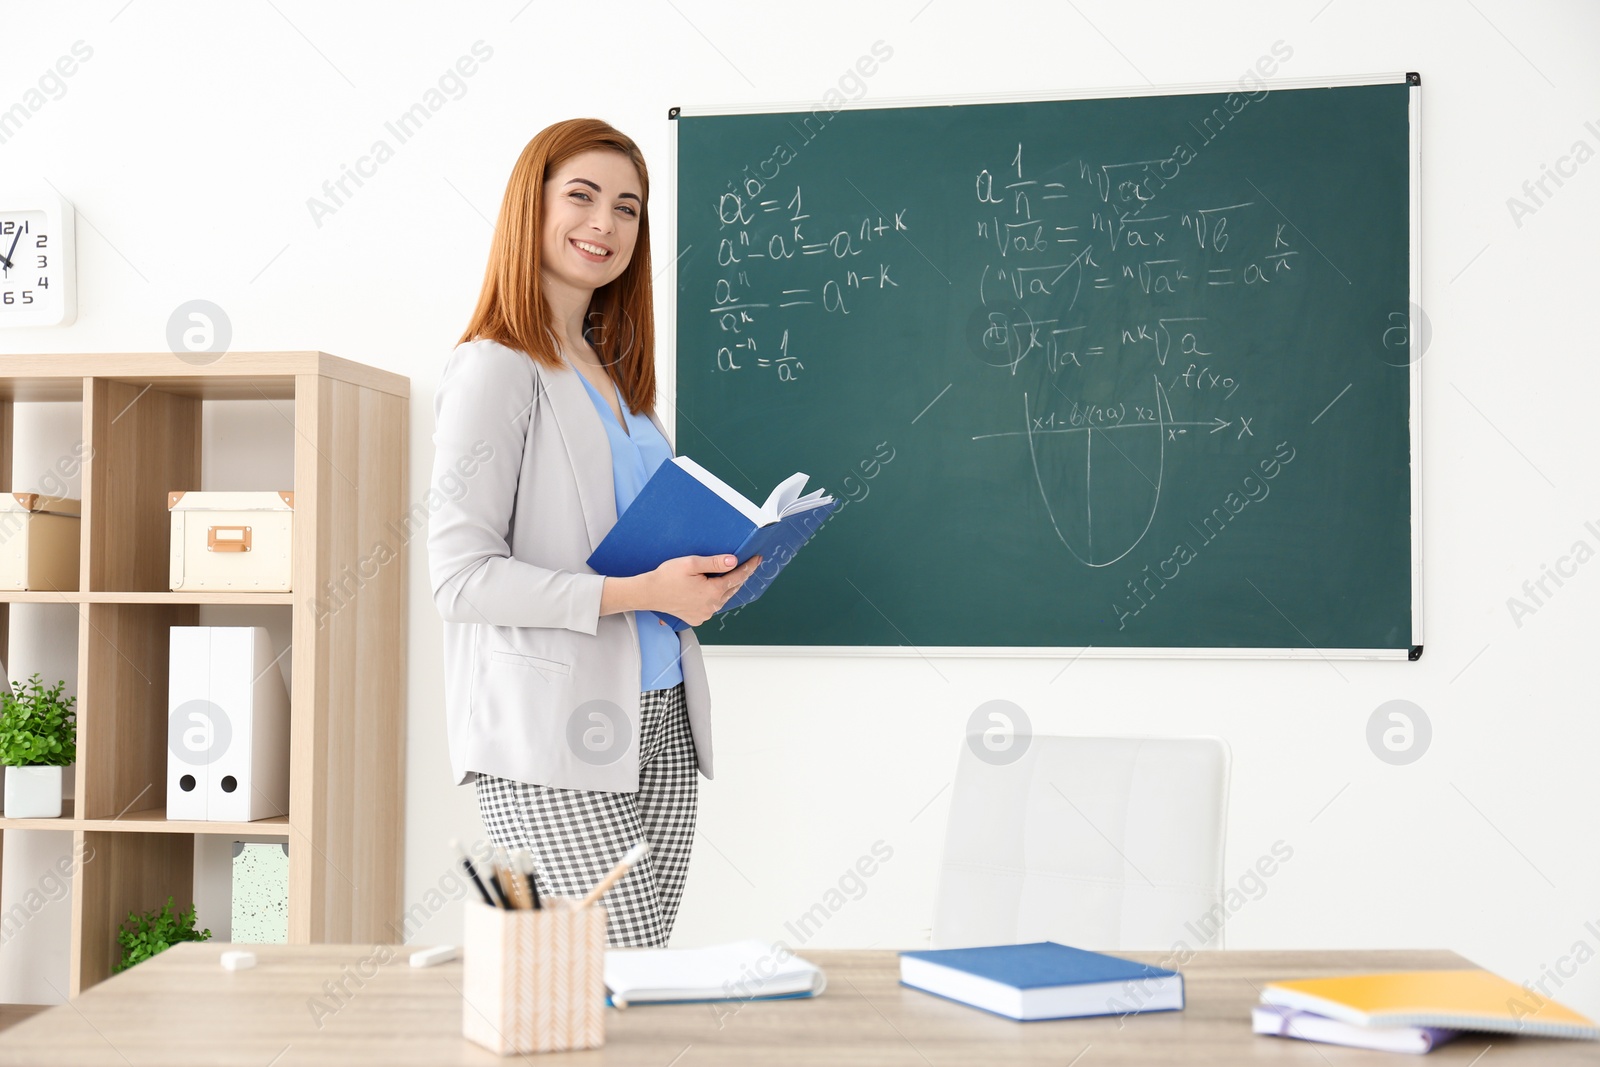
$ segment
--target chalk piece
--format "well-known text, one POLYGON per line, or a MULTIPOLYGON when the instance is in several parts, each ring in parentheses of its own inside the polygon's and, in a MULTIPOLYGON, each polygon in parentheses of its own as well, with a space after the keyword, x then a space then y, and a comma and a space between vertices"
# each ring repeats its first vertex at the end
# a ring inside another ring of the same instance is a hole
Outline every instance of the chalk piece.
POLYGON ((460 946, 441 946, 414 952, 409 958, 410 966, 417 968, 427 967, 451 961, 457 959, 460 954, 460 946))
POLYGON ((238 971, 254 967, 257 961, 257 956, 252 952, 239 950, 225 951, 221 956, 220 961, 223 968, 232 971, 238 971))

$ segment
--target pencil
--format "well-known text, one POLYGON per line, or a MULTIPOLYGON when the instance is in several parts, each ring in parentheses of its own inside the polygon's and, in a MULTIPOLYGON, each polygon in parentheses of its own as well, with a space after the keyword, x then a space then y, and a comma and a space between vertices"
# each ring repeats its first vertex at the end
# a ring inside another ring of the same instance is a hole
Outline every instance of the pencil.
POLYGON ((579 903, 578 908, 587 907, 596 901, 613 885, 625 875, 632 865, 645 855, 647 848, 646 842, 640 840, 625 855, 579 903))
POLYGON ((509 894, 517 910, 532 910, 532 902, 521 867, 520 852, 508 850, 505 874, 509 894))
POLYGON ((498 862, 492 860, 490 884, 500 903, 500 907, 510 910, 513 906, 507 895, 498 862))
POLYGON ((532 853, 526 850, 521 850, 514 854, 514 869, 521 879, 525 898, 532 909, 541 910, 542 906, 536 883, 536 870, 532 853))
POLYGON ((459 854, 459 860, 470 880, 481 896, 485 904, 491 907, 496 907, 495 903, 476 870, 465 850, 461 845, 458 839, 452 839, 450 845, 459 854))

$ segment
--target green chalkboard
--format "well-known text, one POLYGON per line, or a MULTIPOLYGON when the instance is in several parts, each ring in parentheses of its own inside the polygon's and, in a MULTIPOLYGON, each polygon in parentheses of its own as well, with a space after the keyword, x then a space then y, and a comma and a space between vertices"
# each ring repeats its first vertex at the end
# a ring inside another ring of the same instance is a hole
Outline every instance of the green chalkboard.
POLYGON ((676 446, 756 500, 797 469, 845 502, 760 601, 698 628, 706 644, 1394 651, 1414 646, 1412 276, 1413 87, 1397 83, 1091 99, 677 117, 676 446))

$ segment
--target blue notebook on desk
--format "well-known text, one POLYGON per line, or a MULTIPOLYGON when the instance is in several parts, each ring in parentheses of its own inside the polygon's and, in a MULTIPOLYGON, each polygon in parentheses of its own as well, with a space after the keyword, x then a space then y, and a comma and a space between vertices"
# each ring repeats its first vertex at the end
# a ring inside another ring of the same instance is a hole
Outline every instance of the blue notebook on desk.
POLYGON ((1021 1021, 1180 1010, 1184 1007, 1183 979, 1178 972, 1050 942, 1032 944, 901 952, 901 984, 1021 1021))
MULTIPOLYGON (((764 560, 722 610, 731 610, 757 600, 784 567, 837 507, 837 501, 820 489, 802 495, 808 476, 799 472, 777 486, 762 505, 756 505, 688 457, 680 456, 661 464, 588 559, 588 567, 607 577, 629 577, 648 572, 667 560, 683 556, 733 554, 741 564, 758 553, 764 560)), ((676 630, 688 625, 670 614, 656 613, 676 630)))

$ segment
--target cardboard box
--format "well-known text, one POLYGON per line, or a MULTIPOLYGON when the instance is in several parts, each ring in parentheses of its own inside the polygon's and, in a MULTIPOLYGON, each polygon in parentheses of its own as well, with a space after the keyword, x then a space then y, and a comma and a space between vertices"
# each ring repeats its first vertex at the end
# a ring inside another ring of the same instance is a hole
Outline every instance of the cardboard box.
POLYGON ((291 591, 293 492, 196 492, 174 491, 168 494, 172 525, 171 548, 171 588, 175 590, 291 591))
POLYGON ((80 504, 79 500, 29 493, 0 493, 0 590, 79 591, 80 529, 80 504))

